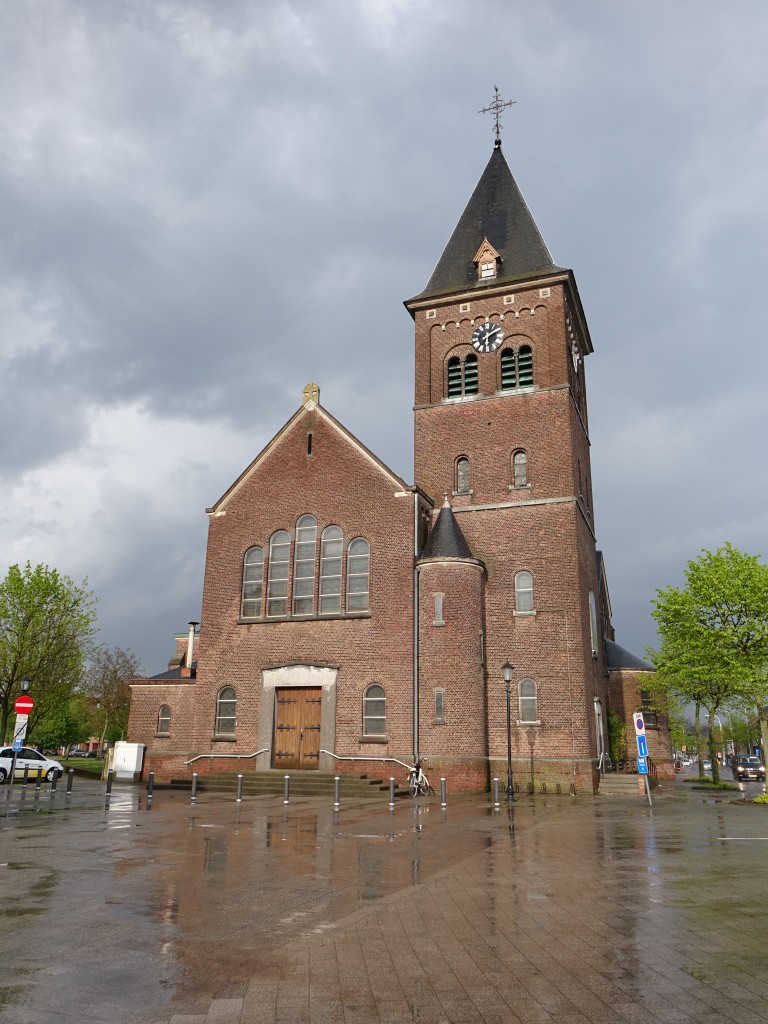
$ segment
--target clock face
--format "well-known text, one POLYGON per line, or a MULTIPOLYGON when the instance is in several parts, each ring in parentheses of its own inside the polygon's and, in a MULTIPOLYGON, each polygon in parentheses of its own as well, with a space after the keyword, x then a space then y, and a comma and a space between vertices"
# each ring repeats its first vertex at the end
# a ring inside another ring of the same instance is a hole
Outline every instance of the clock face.
POLYGON ((502 327, 495 323, 487 322, 478 326, 473 333, 472 338, 472 344, 476 351, 486 353, 492 352, 499 348, 504 338, 504 333, 502 327))

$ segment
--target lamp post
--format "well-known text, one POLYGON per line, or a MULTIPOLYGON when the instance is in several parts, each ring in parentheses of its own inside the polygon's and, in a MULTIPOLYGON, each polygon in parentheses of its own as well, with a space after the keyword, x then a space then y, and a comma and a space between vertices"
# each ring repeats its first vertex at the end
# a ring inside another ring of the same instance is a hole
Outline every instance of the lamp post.
POLYGON ((506 694, 506 717, 507 739, 507 801, 515 801, 514 793, 511 752, 511 683, 514 668, 510 662, 506 661, 501 668, 502 676, 505 684, 506 694))
MULTIPOLYGON (((16 736, 14 733, 14 740, 12 758, 11 772, 9 786, 13 786, 15 778, 15 774, 17 759, 16 740, 16 736)), ((31 685, 28 677, 24 676, 20 682, 21 691, 22 695, 26 695, 31 685)), ((26 724, 24 727, 24 733, 26 736, 26 724)))

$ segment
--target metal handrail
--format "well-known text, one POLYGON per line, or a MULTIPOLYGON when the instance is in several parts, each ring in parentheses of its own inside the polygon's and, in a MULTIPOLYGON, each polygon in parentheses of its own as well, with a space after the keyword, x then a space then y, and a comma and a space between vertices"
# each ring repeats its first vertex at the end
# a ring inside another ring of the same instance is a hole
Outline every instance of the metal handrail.
POLYGON ((413 764, 408 764, 396 758, 388 757, 387 758, 367 756, 345 756, 337 755, 331 751, 324 749, 320 749, 319 753, 329 755, 337 760, 346 761, 376 761, 384 763, 396 763, 400 765, 404 768, 409 771, 413 768, 413 764))
POLYGON ((252 753, 246 754, 216 753, 199 754, 189 760, 184 762, 185 765, 189 765, 202 758, 211 758, 250 759, 269 751, 269 748, 264 748, 252 753))

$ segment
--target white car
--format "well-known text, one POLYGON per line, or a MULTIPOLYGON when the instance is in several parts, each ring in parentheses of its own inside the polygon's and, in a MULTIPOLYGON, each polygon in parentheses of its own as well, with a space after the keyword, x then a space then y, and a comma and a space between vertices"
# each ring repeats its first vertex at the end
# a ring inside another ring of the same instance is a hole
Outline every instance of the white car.
MULTIPOLYGON (((60 778, 64 771, 63 766, 57 761, 48 758, 34 748, 24 747, 16 753, 15 780, 20 780, 24 778, 25 768, 28 768, 28 779, 36 780, 39 776, 50 782, 55 778, 60 778)), ((13 760, 13 750, 9 746, 0 750, 0 784, 9 779, 11 773, 13 760)))

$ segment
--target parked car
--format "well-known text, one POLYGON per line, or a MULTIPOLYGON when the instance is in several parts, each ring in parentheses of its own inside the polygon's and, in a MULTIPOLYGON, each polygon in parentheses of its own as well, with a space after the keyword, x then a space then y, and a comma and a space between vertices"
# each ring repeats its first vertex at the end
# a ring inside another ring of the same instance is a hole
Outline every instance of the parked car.
POLYGON ((84 758, 88 756, 88 752, 86 750, 78 749, 74 749, 68 754, 68 758, 84 758))
MULTIPOLYGON (((35 779, 42 777, 49 781, 62 776, 64 770, 62 765, 57 761, 48 758, 39 751, 32 748, 24 747, 16 753, 16 768, 14 777, 16 780, 24 778, 25 768, 28 768, 28 779, 35 779)), ((0 750, 0 783, 4 782, 10 778, 13 761, 13 749, 8 747, 0 750)))
POLYGON ((765 765, 761 762, 759 757, 755 756, 737 756, 732 759, 732 766, 733 778, 737 781, 753 779, 761 781, 765 781, 766 777, 765 765))

